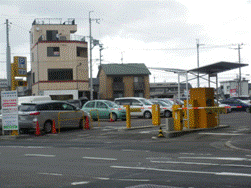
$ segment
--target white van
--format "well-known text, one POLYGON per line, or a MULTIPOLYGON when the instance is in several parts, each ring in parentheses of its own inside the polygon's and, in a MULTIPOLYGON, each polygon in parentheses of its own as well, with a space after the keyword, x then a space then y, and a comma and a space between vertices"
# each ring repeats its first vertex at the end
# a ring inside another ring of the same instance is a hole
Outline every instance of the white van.
POLYGON ((50 96, 27 96, 23 97, 18 97, 18 105, 21 105, 23 103, 30 103, 40 101, 48 101, 52 100, 50 96))

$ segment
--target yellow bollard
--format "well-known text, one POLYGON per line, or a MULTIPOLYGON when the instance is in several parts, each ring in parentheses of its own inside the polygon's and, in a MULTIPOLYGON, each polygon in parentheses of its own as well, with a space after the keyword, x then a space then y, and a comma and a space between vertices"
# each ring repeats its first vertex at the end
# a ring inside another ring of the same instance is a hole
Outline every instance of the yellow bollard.
POLYGON ((183 108, 182 107, 181 105, 173 105, 173 115, 172 115, 174 119, 174 129, 175 131, 179 131, 183 130, 183 114, 182 110, 177 109, 179 108, 183 108))
POLYGON ((131 128, 131 118, 130 109, 130 105, 124 105, 124 106, 126 109, 126 126, 127 128, 131 128))
POLYGON ((152 107, 152 124, 155 125, 160 125, 161 124, 160 117, 160 105, 158 104, 153 104, 152 107))

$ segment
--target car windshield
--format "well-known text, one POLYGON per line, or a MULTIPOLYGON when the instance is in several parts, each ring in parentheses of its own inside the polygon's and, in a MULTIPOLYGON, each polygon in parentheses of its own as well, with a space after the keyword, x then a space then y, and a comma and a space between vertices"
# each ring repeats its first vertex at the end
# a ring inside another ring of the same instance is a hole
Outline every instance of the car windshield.
POLYGON ((19 108, 19 111, 36 111, 36 105, 30 104, 32 105, 28 104, 30 105, 23 105, 19 106, 18 110, 19 108))
POLYGON ((163 101, 159 101, 157 102, 163 106, 170 106, 170 104, 163 101))
POLYGON ((145 105, 152 105, 153 103, 145 99, 138 99, 145 105))
POLYGON ((166 103, 170 105, 174 105, 174 101, 173 101, 166 99, 161 100, 164 101, 166 103))
POLYGON ((108 105, 110 107, 115 108, 119 108, 119 105, 111 101, 104 101, 104 103, 108 105))

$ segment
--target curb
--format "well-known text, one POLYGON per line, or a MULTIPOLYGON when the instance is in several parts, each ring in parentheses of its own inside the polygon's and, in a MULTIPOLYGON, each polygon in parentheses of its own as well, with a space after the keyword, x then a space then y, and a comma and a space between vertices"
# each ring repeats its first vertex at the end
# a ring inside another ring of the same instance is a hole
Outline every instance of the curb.
POLYGON ((168 138, 176 137, 181 136, 185 134, 187 134, 195 132, 205 131, 219 129, 231 127, 228 125, 221 125, 216 127, 210 128, 205 128, 193 129, 189 130, 177 131, 171 131, 169 132, 165 131, 166 134, 168 138))

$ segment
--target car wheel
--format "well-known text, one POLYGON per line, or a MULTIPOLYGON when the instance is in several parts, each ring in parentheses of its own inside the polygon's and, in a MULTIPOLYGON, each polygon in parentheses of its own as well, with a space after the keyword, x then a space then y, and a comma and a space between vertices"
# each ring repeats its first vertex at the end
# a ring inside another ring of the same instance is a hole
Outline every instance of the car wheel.
POLYGON ((164 115, 166 118, 170 118, 172 115, 172 113, 171 112, 167 110, 168 111, 165 111, 164 115))
POLYGON ((146 119, 150 119, 152 117, 151 112, 147 111, 144 113, 144 118, 146 119))
POLYGON ((112 119, 115 121, 117 121, 117 115, 114 113, 112 113, 112 119))
POLYGON ((50 133, 52 130, 52 122, 50 121, 46 121, 44 125, 44 130, 46 133, 50 133))
POLYGON ((83 129, 83 119, 80 119, 79 125, 79 129, 83 129))

